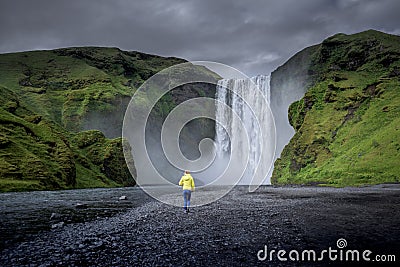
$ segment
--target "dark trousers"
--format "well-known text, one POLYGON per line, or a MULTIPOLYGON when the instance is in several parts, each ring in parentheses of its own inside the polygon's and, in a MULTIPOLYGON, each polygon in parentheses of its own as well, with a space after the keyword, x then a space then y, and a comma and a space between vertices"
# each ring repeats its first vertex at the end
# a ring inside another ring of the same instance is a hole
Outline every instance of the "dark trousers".
POLYGON ((190 204, 191 192, 191 190, 183 190, 184 207, 185 211, 188 207, 189 209, 190 204))

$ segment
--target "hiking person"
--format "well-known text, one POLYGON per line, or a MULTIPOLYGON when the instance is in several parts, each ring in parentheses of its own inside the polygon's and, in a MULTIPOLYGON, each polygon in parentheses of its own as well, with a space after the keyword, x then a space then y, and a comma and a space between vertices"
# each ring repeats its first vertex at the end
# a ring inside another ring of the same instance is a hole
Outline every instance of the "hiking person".
POLYGON ((179 183, 180 186, 182 186, 183 190, 184 207, 184 211, 187 212, 189 212, 190 202, 191 196, 191 192, 194 191, 195 187, 194 180, 189 171, 187 170, 185 170, 184 174, 180 180, 179 183))

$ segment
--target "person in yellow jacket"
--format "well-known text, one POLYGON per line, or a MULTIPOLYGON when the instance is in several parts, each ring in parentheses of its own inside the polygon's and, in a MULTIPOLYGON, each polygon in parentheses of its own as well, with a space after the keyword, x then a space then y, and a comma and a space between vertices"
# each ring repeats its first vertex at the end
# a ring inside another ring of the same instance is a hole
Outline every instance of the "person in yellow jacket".
POLYGON ((179 182, 179 185, 182 186, 183 190, 184 208, 185 212, 189 212, 190 202, 191 196, 191 192, 195 190, 195 185, 194 180, 189 171, 186 170, 183 175, 179 182))

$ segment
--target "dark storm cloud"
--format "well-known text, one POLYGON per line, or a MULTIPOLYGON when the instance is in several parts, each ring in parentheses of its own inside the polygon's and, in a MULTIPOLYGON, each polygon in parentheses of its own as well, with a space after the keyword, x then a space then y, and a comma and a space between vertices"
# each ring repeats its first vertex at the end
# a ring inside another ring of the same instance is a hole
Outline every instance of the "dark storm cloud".
POLYGON ((267 1, 263 0, 242 1, 184 0, 117 0, 113 1, 99 0, 68 1, 64 0, 15 0, 0 2, 0 52, 42 49, 50 49, 59 47, 92 45, 105 46, 115 46, 127 50, 136 50, 160 55, 181 57, 191 60, 213 60, 233 66, 250 75, 270 72, 304 47, 320 42, 325 38, 338 32, 353 33, 371 28, 397 34, 400 33, 400 23, 397 12, 400 8, 400 0, 306 0, 302 1, 292 0, 267 1))

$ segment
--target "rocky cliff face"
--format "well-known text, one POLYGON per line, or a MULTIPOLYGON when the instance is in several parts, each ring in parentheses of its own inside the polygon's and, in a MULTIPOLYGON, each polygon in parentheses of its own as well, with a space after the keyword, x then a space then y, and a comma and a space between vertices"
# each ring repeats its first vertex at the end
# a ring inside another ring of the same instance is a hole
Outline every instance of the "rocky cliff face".
MULTIPOLYGON (((400 181, 400 168, 398 162, 400 154, 400 115, 400 37, 370 30, 362 33, 351 35, 338 34, 327 39, 321 44, 307 49, 294 57, 287 66, 296 66, 290 63, 301 55, 305 56, 301 61, 306 63, 300 68, 300 75, 292 75, 291 71, 283 72, 279 68, 276 72, 288 75, 279 82, 275 79, 273 86, 278 87, 282 83, 294 81, 295 85, 291 88, 300 89, 294 94, 306 92, 302 98, 291 105, 287 116, 295 131, 295 135, 281 153, 281 157, 276 161, 272 181, 276 184, 322 184, 338 186, 370 184, 400 181)), ((283 89, 281 94, 287 93, 283 89)))
POLYGON ((276 155, 278 158, 284 147, 295 134, 293 127, 289 124, 288 115, 288 106, 292 103, 301 99, 304 95, 307 89, 313 83, 313 76, 310 69, 312 55, 316 52, 318 46, 313 46, 303 50, 292 57, 284 64, 271 73, 270 87, 271 95, 271 108, 274 115, 277 132, 277 142, 276 155))
MULTIPOLYGON (((48 51, 36 51, 0 55, 0 191, 76 188, 135 185, 135 181, 128 171, 122 152, 123 139, 121 140, 123 117, 131 96, 144 81, 162 69, 186 61, 178 58, 167 58, 135 52, 122 51, 116 48, 83 47, 81 48, 67 48, 48 51)), ((156 107, 157 115, 162 118, 171 109, 186 97, 192 95, 184 88, 178 88, 175 93, 162 99, 156 107)), ((215 86, 205 86, 192 89, 196 95, 215 96, 215 86)), ((207 134, 213 134, 213 123, 207 123, 207 134)))

